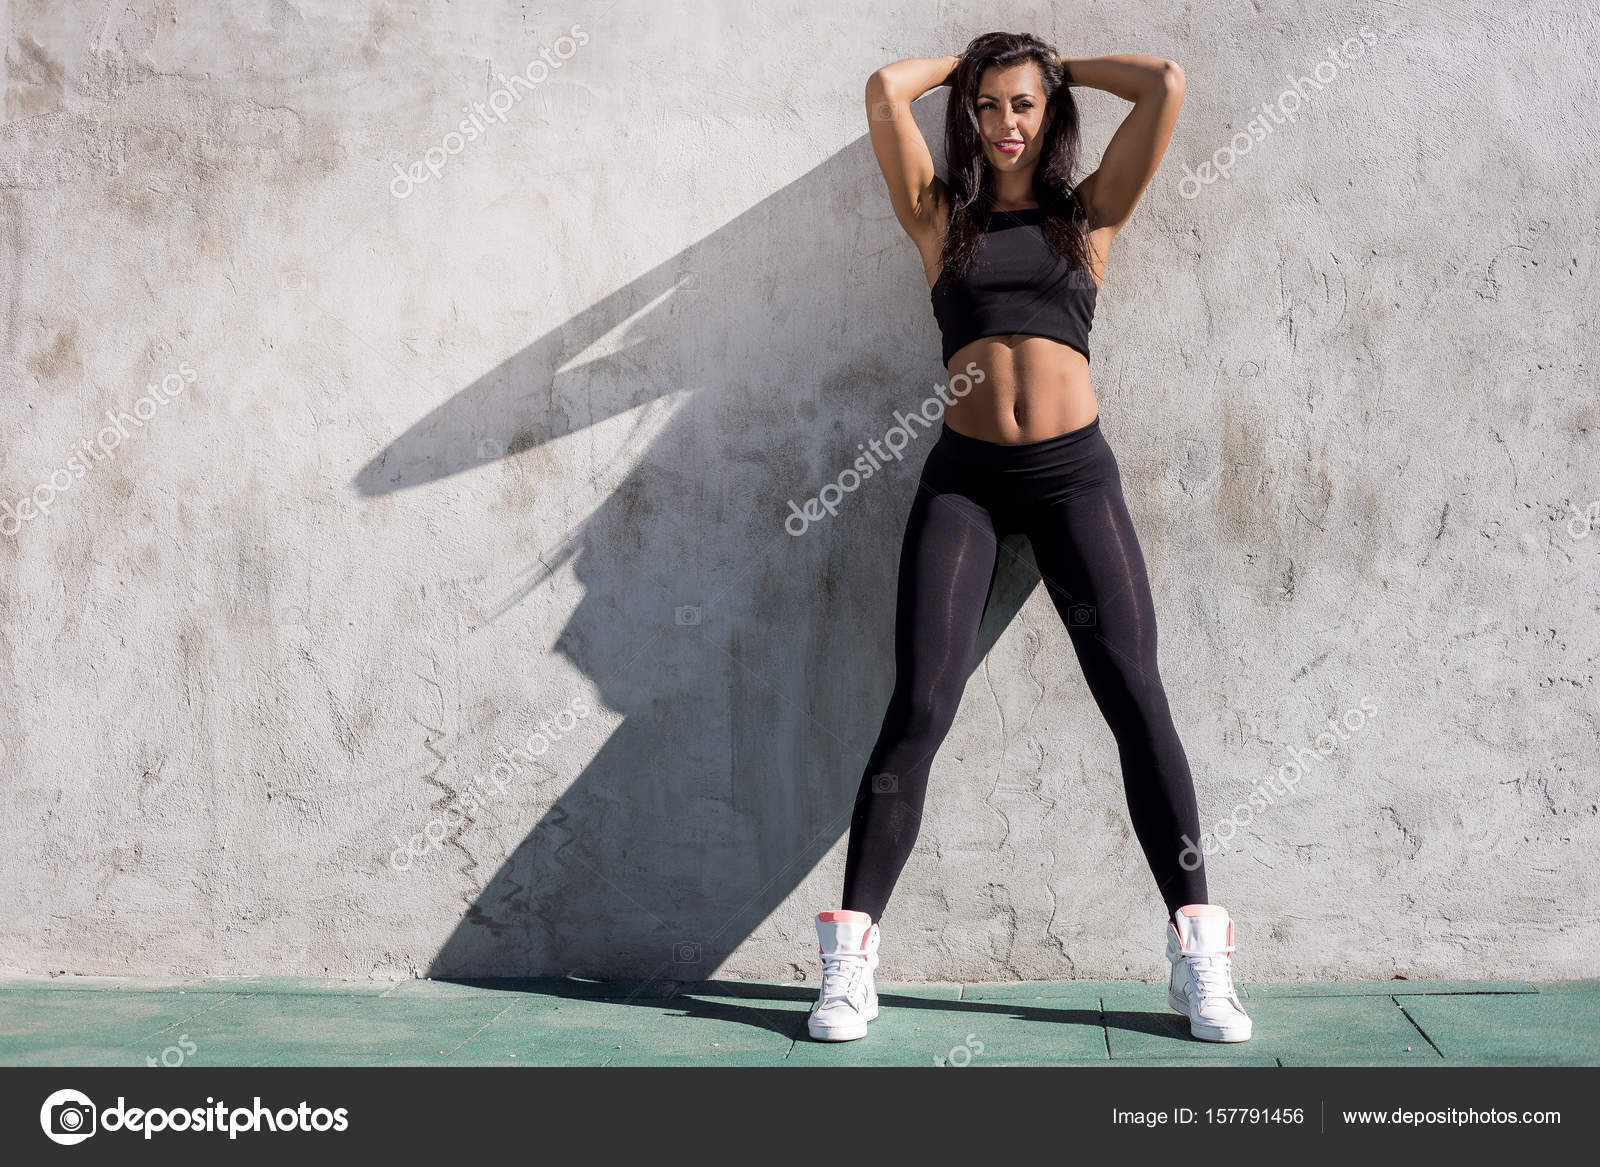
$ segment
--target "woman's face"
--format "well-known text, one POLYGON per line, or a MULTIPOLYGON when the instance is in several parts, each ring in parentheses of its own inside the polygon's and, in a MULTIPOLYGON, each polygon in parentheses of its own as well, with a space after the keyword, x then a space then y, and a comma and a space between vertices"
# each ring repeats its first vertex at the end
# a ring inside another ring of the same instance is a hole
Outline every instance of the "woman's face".
POLYGON ((975 107, 985 155, 991 165, 1000 170, 1024 170, 1036 164, 1052 114, 1048 109, 1041 77, 1036 63, 1029 60, 1003 70, 991 65, 981 76, 975 107))

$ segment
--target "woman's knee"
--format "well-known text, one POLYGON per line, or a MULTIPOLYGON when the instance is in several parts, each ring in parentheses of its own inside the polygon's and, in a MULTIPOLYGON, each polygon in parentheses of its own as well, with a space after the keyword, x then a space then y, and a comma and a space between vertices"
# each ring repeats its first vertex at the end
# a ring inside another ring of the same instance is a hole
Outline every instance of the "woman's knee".
POLYGON ((1108 654, 1103 665, 1088 676, 1091 689, 1114 731, 1120 738, 1124 733, 1147 737, 1163 729, 1171 720, 1170 707, 1163 683, 1153 663, 1146 664, 1108 654))
POLYGON ((948 733, 953 723, 959 707, 961 696, 959 691, 952 693, 938 689, 924 690, 903 694, 896 702, 901 738, 929 749, 936 747, 948 733))

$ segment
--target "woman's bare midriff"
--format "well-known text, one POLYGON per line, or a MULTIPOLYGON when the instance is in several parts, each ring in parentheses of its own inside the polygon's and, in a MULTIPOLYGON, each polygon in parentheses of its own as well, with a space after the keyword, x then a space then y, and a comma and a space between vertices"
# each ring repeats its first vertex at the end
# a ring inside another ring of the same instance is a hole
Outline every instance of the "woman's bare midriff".
POLYGON ((981 382, 972 374, 972 388, 945 409, 944 423, 962 435, 994 443, 1011 444, 1046 440, 1090 424, 1098 414, 1098 404, 1090 384, 1088 360, 1077 350, 1051 338, 1034 335, 1012 334, 978 338, 956 352, 947 366, 948 374, 967 373, 969 363, 984 373, 981 382))

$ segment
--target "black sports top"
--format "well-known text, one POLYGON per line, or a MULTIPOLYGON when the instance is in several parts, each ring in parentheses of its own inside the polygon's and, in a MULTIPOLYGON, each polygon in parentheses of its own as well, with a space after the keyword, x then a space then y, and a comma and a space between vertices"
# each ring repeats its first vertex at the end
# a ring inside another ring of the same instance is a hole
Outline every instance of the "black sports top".
POLYGON ((970 270, 960 279, 947 281, 942 278, 929 290, 933 309, 943 337, 942 359, 946 366, 957 351, 979 337, 1014 333, 1045 336, 1069 345, 1089 358, 1088 340, 1098 289, 1091 276, 1050 251, 1044 236, 1042 208, 1026 208, 1016 211, 993 211, 984 240, 970 270))

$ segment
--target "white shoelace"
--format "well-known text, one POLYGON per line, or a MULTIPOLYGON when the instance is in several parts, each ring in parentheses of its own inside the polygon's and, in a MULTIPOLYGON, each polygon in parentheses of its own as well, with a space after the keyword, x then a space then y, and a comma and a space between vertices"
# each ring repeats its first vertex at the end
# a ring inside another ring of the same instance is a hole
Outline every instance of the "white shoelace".
POLYGON ((1229 957, 1225 954, 1203 956, 1189 956, 1184 958, 1189 966, 1192 981, 1199 992, 1202 1002, 1209 998, 1227 998, 1232 989, 1229 957))
POLYGON ((824 954, 821 999, 825 1001, 838 998, 849 998, 867 964, 865 955, 856 953, 824 954))

